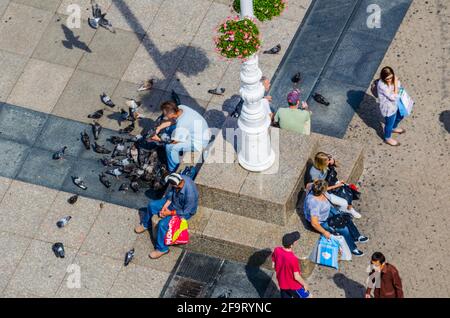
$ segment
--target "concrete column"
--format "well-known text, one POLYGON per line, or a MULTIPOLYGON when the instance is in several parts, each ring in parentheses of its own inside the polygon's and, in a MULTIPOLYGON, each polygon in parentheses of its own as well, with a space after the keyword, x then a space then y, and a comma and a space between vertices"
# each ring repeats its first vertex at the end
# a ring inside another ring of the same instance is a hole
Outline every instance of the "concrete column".
MULTIPOLYGON (((271 167, 275 160, 275 154, 271 147, 269 132, 270 122, 267 111, 263 106, 261 101, 264 96, 264 87, 260 81, 262 73, 258 65, 258 56, 255 54, 246 61, 242 63, 240 73, 241 86, 240 90, 240 94, 244 101, 240 117, 238 121, 239 132, 238 158, 240 165, 245 169, 254 172, 260 172, 266 170, 271 167)), ((245 17, 254 17, 253 12, 253 0, 241 0, 241 19, 245 17)))

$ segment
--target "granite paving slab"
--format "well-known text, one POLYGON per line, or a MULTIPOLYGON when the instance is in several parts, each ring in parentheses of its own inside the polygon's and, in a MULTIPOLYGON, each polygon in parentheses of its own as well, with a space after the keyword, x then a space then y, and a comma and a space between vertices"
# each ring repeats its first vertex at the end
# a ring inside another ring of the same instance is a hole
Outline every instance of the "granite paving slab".
POLYGON ((29 108, 35 110, 43 112, 50 113, 57 102, 73 73, 74 69, 34 59, 30 59, 17 83, 11 93, 8 99, 8 103, 29 108), (44 74, 47 76, 42 76, 44 74))
POLYGON ((40 38, 44 32, 53 14, 51 12, 12 2, 11 2, 4 13, 3 18, 0 23, 0 33, 2 36, 0 39, 0 49, 16 53, 27 56, 30 56, 38 43, 40 38), (27 27, 23 27, 25 24, 27 27))
POLYGON ((30 149, 28 146, 11 141, 2 139, 0 139, 0 149, 3 149, 0 153, 0 175, 4 177, 13 178, 17 175, 25 159, 30 151, 30 149))
POLYGON ((12 181, 12 179, 8 178, 0 177, 0 200, 2 200, 4 195, 8 189, 12 181))
POLYGON ((2 17, 10 2, 10 0, 5 0, 0 3, 0 17, 2 17))
MULTIPOLYGON (((67 11, 71 5, 77 5, 80 7, 81 11, 81 17, 83 20, 87 21, 88 17, 92 16, 91 1, 92 0, 62 0, 61 4, 57 10, 57 13, 66 15, 72 13, 67 11)), ((108 13, 110 7, 112 2, 112 0, 96 0, 96 3, 101 7, 102 11, 108 13)), ((85 27, 89 27, 86 22, 85 27)))
POLYGON ((7 52, 7 51, 0 50, 0 68, 2 71, 0 74, 0 102, 6 101, 9 95, 17 81, 25 66, 27 61, 25 57, 17 54, 7 52))
POLYGON ((47 10, 53 12, 55 12, 61 3, 61 0, 12 0, 12 2, 34 7, 40 9, 47 10))
POLYGON ((33 54, 33 58, 70 67, 75 68, 81 59, 84 53, 88 54, 92 52, 89 46, 91 40, 95 34, 95 30, 86 26, 79 28, 69 28, 67 22, 68 16, 59 14, 55 14, 52 18, 33 54))
POLYGON ((13 234, 4 232, 0 232, 0 245, 5 253, 4 257, 0 258, 0 266, 2 270, 0 272, 0 290, 4 290, 12 276, 24 254, 27 248, 31 241, 31 239, 22 237, 18 235, 13 234))

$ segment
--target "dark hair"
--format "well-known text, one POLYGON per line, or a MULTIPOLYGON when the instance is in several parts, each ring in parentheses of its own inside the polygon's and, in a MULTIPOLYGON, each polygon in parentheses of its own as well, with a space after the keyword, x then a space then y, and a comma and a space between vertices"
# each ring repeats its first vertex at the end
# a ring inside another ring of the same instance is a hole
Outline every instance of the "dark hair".
POLYGON ((387 66, 383 68, 380 73, 380 78, 386 85, 387 83, 386 78, 393 76, 395 79, 395 73, 393 69, 391 67, 387 66))
POLYGON ((296 106, 298 102, 296 103, 292 103, 288 102, 288 105, 291 106, 296 106))
POLYGON ((313 183, 312 187, 311 189, 314 196, 319 196, 323 194, 327 191, 328 185, 328 183, 324 180, 315 180, 313 183))
POLYGON ((372 254, 371 260, 375 262, 378 261, 382 264, 384 264, 386 260, 384 255, 380 252, 376 252, 372 254))
POLYGON ((178 112, 179 109, 176 103, 172 101, 166 101, 161 104, 160 108, 162 112, 166 111, 168 113, 174 113, 178 112))

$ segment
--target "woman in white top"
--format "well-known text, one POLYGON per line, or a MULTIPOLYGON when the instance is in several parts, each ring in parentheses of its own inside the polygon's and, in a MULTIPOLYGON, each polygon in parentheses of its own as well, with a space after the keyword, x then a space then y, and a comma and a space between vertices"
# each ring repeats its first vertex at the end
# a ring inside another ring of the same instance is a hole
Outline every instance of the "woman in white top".
POLYGON ((391 146, 400 146, 399 142, 392 138, 392 133, 396 133, 401 134, 405 132, 405 130, 397 127, 403 117, 400 113, 398 105, 400 98, 399 91, 400 93, 401 83, 391 67, 385 67, 381 70, 380 79, 377 85, 378 95, 381 114, 385 117, 384 141, 391 146))

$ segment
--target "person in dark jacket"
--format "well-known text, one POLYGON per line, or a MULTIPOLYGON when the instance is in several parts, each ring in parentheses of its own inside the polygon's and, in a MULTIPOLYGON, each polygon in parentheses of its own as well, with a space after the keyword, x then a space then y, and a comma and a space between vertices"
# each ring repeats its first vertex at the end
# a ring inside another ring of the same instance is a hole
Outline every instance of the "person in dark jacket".
POLYGON ((141 224, 135 228, 135 233, 140 234, 148 230, 149 226, 151 226, 151 219, 153 215, 158 215, 161 219, 158 224, 157 229, 157 234, 155 247, 155 251, 151 252, 149 258, 156 259, 169 252, 169 247, 164 243, 164 239, 169 227, 170 217, 177 215, 182 218, 188 220, 196 213, 198 206, 198 190, 193 180, 187 176, 173 173, 166 177, 166 182, 170 184, 171 187, 165 196, 159 200, 151 200, 147 210, 141 221, 141 224))
POLYGON ((372 255, 371 262, 372 269, 370 272, 365 297, 367 298, 371 298, 371 292, 374 288, 374 298, 404 298, 404 295, 402 286, 402 282, 400 277, 398 271, 394 265, 387 263, 384 255, 380 252, 376 252, 372 255))

